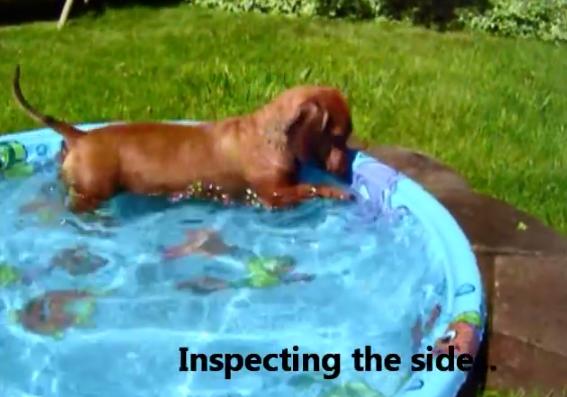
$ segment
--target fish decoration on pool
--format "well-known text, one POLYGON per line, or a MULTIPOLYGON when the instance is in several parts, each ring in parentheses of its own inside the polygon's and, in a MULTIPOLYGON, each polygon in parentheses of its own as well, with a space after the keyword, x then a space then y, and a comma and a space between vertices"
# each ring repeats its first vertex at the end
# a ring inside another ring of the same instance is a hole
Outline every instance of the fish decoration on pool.
POLYGON ((0 263, 0 287, 8 287, 12 285, 21 283, 26 284, 30 284, 43 276, 47 276, 52 271, 57 268, 61 268, 69 274, 73 276, 81 276, 93 273, 105 266, 109 263, 108 259, 102 257, 90 251, 87 246, 80 244, 74 247, 64 249, 60 251, 52 258, 48 267, 23 270, 5 263, 0 263))
POLYGON ((477 352, 481 338, 482 320, 480 313, 476 311, 469 311, 460 314, 453 318, 444 335, 437 340, 435 346, 434 350, 437 354, 442 353, 448 353, 450 346, 453 346, 456 354, 468 354, 474 357, 477 352))
POLYGON ((384 397, 383 394, 373 389, 367 384, 361 381, 357 381, 353 382, 347 382, 343 384, 335 386, 329 390, 322 393, 319 397, 384 397))
POLYGON ((189 289, 195 293, 204 294, 226 289, 255 288, 266 288, 286 284, 298 282, 308 282, 314 279, 314 275, 293 272, 295 265, 295 261, 292 257, 286 256, 279 256, 277 257, 255 257, 249 260, 246 264, 248 275, 241 279, 235 281, 225 280, 214 277, 204 276, 181 282, 176 285, 177 289, 189 289))
POLYGON ((52 258, 50 265, 50 269, 61 268, 71 275, 76 276, 90 274, 95 272, 109 263, 108 259, 93 253, 84 245, 78 245, 71 248, 67 248, 62 250, 52 258))
POLYGON ((64 203, 65 195, 64 191, 58 183, 44 183, 40 187, 36 197, 30 201, 24 204, 19 207, 19 212, 21 215, 30 214, 37 214, 42 223, 50 224, 51 223, 57 223, 59 217, 66 209, 64 203))
POLYGON ((30 300, 20 309, 12 313, 14 319, 19 323, 27 330, 36 334, 53 337, 58 339, 62 337, 65 330, 72 327, 81 326, 88 326, 95 310, 96 303, 94 294, 86 291, 70 290, 59 290, 47 292, 30 300))
POLYGON ((93 235, 101 237, 111 237, 113 233, 103 229, 106 228, 116 226, 117 222, 110 210, 102 207, 91 213, 86 213, 79 216, 73 214, 69 214, 65 205, 65 201, 66 195, 64 187, 59 183, 44 183, 40 188, 35 198, 19 207, 19 213, 22 215, 28 215, 32 214, 36 216, 41 224, 48 226, 52 226, 64 224, 73 228, 81 234, 86 236, 93 235))
POLYGON ((412 339, 413 345, 413 349, 414 353, 417 353, 423 341, 423 338, 430 333, 433 329, 436 322, 440 316, 442 311, 442 307, 440 304, 436 304, 432 309, 429 314, 424 324, 422 315, 419 315, 414 325, 411 330, 412 339))

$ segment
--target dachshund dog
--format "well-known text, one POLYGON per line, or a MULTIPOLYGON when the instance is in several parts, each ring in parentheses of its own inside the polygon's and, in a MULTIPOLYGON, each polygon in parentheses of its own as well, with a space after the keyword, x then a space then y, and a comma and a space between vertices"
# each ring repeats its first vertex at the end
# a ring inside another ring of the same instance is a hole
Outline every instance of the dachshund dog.
POLYGON ((65 122, 39 112, 24 97, 20 88, 20 67, 16 66, 13 82, 13 94, 19 106, 34 120, 53 129, 63 137, 60 175, 69 190, 69 209, 78 213, 96 210, 102 202, 122 192, 147 195, 190 196, 206 189, 218 193, 225 202, 253 200, 255 204, 269 208, 281 208, 295 205, 314 197, 342 200, 350 200, 354 197, 343 189, 329 185, 315 185, 299 182, 299 169, 302 164, 313 164, 339 177, 346 175, 348 164, 347 141, 352 131, 352 121, 348 104, 340 92, 334 88, 319 86, 297 86, 285 91, 269 103, 246 115, 193 125, 159 122, 139 122, 112 124, 87 133, 65 122))

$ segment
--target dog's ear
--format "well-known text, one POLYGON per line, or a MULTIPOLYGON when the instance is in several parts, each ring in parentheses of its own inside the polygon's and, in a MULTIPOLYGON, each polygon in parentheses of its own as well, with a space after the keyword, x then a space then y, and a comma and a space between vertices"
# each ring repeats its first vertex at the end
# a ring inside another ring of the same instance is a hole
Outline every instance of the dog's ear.
POLYGON ((322 132, 326 127, 329 117, 328 113, 323 109, 315 101, 307 101, 299 105, 291 115, 282 115, 275 120, 270 127, 266 130, 266 134, 270 143, 280 150, 285 150, 290 148, 297 154, 305 153, 309 146, 310 133, 315 134, 322 132))
POLYGON ((287 146, 299 160, 305 162, 309 160, 314 144, 319 141, 321 134, 325 129, 329 119, 329 113, 314 101, 306 101, 298 107, 295 114, 288 122, 284 130, 285 138, 287 142, 287 146))
POLYGON ((313 101, 306 101, 298 107, 293 117, 288 122, 284 130, 285 134, 288 138, 292 139, 299 134, 302 134, 305 130, 317 132, 323 131, 326 127, 328 121, 329 115, 320 105, 313 101))

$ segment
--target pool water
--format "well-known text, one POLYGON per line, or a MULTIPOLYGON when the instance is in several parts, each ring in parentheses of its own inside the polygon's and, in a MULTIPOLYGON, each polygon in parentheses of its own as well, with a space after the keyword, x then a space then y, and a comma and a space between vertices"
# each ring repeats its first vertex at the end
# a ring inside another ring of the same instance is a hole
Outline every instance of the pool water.
POLYGON ((410 355, 429 341, 414 341, 414 325, 446 297, 442 266, 431 260, 425 234, 409 213, 364 223, 356 205, 317 200, 287 211, 269 212, 254 208, 223 208, 212 203, 190 202, 172 205, 160 200, 123 195, 107 204, 106 217, 83 219, 64 210, 54 167, 27 178, 1 181, 0 262, 18 271, 20 280, 0 287, 0 395, 4 397, 32 396, 61 397, 192 396, 313 397, 325 395, 333 385, 362 381, 383 396, 394 396, 410 374, 410 355), (238 371, 227 381, 223 372, 179 372, 179 347, 185 346, 193 353, 277 354, 296 345, 300 353, 341 354, 340 376, 332 380, 323 380, 324 372, 238 371), (51 335, 40 334, 18 322, 13 314, 34 298, 53 290, 88 290, 96 296, 94 310, 86 323, 69 326, 51 335), (228 245, 236 248, 216 256, 190 255, 173 259, 164 258, 164 249, 185 243, 188 230, 211 229, 228 245), (282 255, 293 257, 296 266, 280 281, 252 286, 238 281, 251 279, 250 261, 254 258, 271 258, 282 255), (375 353, 401 355, 402 364, 398 372, 358 372, 353 368, 352 351, 370 344, 375 353), (231 287, 205 293, 176 287, 181 282, 199 279, 206 276, 231 287), (73 272, 69 266, 82 260, 97 264, 73 272), (79 259, 74 262, 63 253, 79 252, 79 259))

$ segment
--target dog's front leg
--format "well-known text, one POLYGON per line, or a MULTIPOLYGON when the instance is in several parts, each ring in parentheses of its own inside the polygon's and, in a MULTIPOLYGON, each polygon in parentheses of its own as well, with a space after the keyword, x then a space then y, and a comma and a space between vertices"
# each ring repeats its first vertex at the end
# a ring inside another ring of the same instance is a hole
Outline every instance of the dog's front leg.
POLYGON ((297 185, 257 189, 258 195, 258 201, 267 208, 280 208, 297 205, 306 200, 316 198, 334 199, 343 201, 352 200, 353 196, 349 193, 337 187, 323 185, 299 184, 297 185))
POLYGON ((192 199, 202 199, 211 200, 216 202, 220 202, 225 205, 228 205, 232 203, 232 199, 230 195, 223 190, 221 186, 211 183, 205 183, 198 181, 190 185, 184 190, 169 192, 167 196, 170 202, 175 203, 183 200, 192 199))
POLYGON ((99 206, 104 199, 99 198, 92 196, 87 195, 77 191, 74 187, 70 187, 68 192, 67 205, 68 209, 77 214, 82 213, 86 213, 95 211, 99 206))

